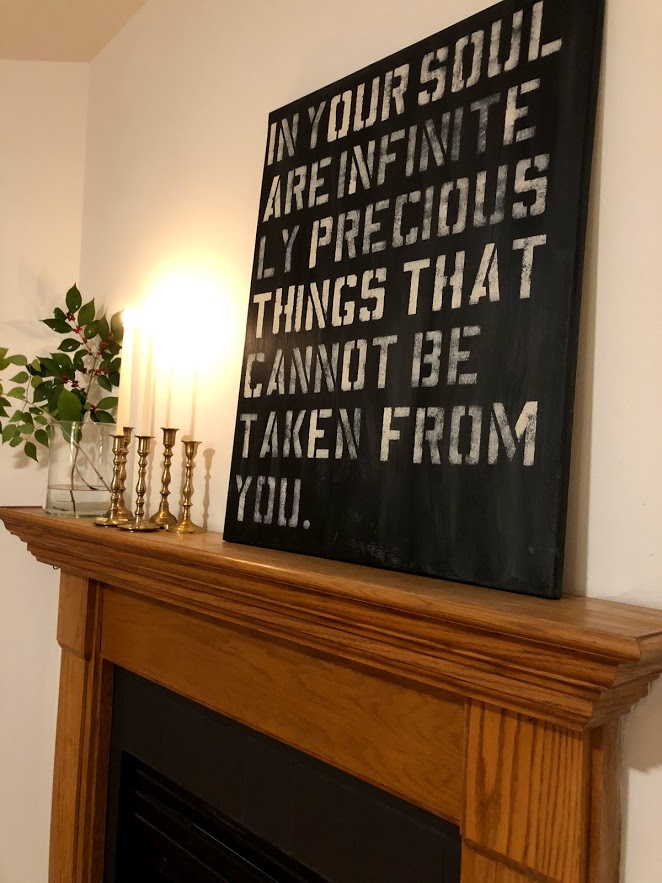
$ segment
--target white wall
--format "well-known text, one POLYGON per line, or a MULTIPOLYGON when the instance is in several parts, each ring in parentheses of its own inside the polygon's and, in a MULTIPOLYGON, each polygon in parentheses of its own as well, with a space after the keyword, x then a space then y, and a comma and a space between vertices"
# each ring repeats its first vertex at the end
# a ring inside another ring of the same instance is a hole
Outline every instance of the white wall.
MULTIPOLYGON (((138 301, 158 288, 169 274, 193 279, 178 307, 182 329, 191 329, 194 343, 211 351, 205 386, 198 394, 194 430, 213 454, 209 487, 209 527, 222 526, 268 111, 483 8, 486 0, 422 0, 405 5, 395 0, 341 0, 325 5, 296 0, 280 3, 252 0, 233 5, 212 0, 151 0, 91 66, 81 279, 83 288, 115 307, 138 301), (203 280, 223 312, 211 321, 191 299, 203 280)), ((660 464, 655 441, 662 429, 662 407, 660 402, 662 303, 656 257, 660 237, 659 206, 662 197, 658 155, 662 137, 662 107, 657 96, 657 37, 662 31, 662 10, 656 0, 609 0, 591 212, 568 533, 566 589, 662 607, 660 464)), ((626 813, 624 862, 626 883, 659 883, 662 852, 659 824, 662 812, 662 685, 632 715, 626 731, 626 813)), ((194 514, 200 517, 204 495, 198 475, 194 514)), ((46 571, 41 567, 29 586, 30 600, 46 571)))
MULTIPOLYGON (((41 331, 35 319, 48 316, 79 272, 82 212, 88 66, 0 61, 0 345, 25 354, 43 352, 52 336, 44 325, 41 331)), ((29 557, 23 544, 0 529, 0 883, 39 883, 46 880, 55 722, 60 651, 55 640, 58 574, 29 557)), ((42 505, 45 494, 46 477, 45 464, 37 468, 7 446, 0 447, 0 505, 42 505)))

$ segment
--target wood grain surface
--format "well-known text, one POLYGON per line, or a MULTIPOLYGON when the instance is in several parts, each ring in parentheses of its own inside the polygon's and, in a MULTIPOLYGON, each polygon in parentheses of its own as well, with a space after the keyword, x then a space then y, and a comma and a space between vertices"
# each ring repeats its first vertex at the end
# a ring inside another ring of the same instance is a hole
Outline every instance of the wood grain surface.
POLYGON ((462 883, 532 883, 532 881, 539 881, 539 883, 549 883, 549 879, 538 874, 530 873, 516 869, 503 861, 480 852, 465 842, 462 851, 462 883))
POLYGON ((318 656, 313 656, 242 630, 226 628, 196 617, 187 617, 164 605, 156 606, 121 593, 108 591, 105 595, 102 652, 105 658, 367 781, 457 823, 462 815, 463 783, 456 771, 462 767, 464 751, 464 707, 458 699, 429 691, 420 692, 395 681, 378 678, 318 656))
POLYGON ((49 872, 49 883, 90 883, 101 880, 106 800, 107 769, 112 701, 112 667, 101 658, 101 591, 97 583, 85 583, 80 577, 63 574, 61 580, 58 633, 62 648, 62 655, 52 803, 49 872))
POLYGON ((113 666, 121 665, 459 824, 463 841, 462 883, 616 883, 620 875, 620 719, 662 670, 662 612, 574 597, 550 602, 371 569, 226 544, 215 533, 183 539, 164 535, 137 537, 24 509, 0 509, 0 517, 40 560, 62 569, 58 637, 63 650, 54 779, 50 883, 100 883, 102 867, 113 666))
POLYGON ((579 733, 479 703, 472 703, 469 712, 467 755, 466 811, 463 829, 465 838, 513 861, 532 872, 541 874, 553 880, 577 883, 585 879, 587 815, 588 808, 586 778, 590 763, 590 747, 588 734, 579 733))
POLYGON ((167 535, 134 536, 64 519, 52 519, 39 510, 3 508, 0 515, 9 529, 25 540, 36 558, 85 578, 103 578, 107 583, 227 622, 246 625, 266 635, 429 686, 578 729, 620 716, 645 695, 651 682, 662 670, 662 612, 604 601, 569 596, 554 602, 425 578, 225 543, 218 534, 210 533, 184 539, 167 535))

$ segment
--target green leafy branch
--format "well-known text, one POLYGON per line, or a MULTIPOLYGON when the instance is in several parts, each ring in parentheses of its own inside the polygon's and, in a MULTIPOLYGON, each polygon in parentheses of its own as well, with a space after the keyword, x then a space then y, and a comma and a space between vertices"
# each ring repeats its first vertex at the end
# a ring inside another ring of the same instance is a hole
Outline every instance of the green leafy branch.
POLYGON ((115 390, 119 386, 123 329, 120 312, 108 320, 103 309, 98 311, 94 300, 84 303, 76 284, 66 292, 65 309, 56 307, 51 318, 40 320, 63 338, 56 351, 29 361, 25 355, 9 353, 8 348, 0 347, 0 421, 0 435, 2 443, 15 447, 23 446, 24 453, 33 460, 38 460, 38 445, 49 448, 53 421, 113 423, 117 404, 115 390), (1 373, 17 367, 22 370, 3 382, 1 373))

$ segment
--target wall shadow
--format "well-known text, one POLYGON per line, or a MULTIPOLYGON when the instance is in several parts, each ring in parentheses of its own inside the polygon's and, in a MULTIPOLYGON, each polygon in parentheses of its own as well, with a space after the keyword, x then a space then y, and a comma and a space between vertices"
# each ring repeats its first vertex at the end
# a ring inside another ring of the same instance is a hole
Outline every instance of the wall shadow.
POLYGON ((210 494, 211 474, 212 462, 216 452, 214 448, 208 448, 203 451, 203 457, 205 465, 204 488, 203 504, 202 525, 206 531, 208 527, 210 502, 211 501, 210 494))
POLYGON ((604 84, 607 49, 605 41, 602 53, 593 156, 584 262, 575 394, 573 428, 569 482, 564 565, 563 592, 587 595, 587 582, 591 471, 591 453, 593 422, 593 396, 594 392, 599 241, 600 222, 602 202, 602 148, 604 125, 604 84))

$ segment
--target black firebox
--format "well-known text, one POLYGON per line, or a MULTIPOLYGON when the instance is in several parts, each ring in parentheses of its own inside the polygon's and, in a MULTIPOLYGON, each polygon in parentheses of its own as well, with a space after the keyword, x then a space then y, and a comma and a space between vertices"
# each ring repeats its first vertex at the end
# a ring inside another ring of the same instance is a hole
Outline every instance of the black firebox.
POLYGON ((304 754, 122 669, 115 671, 104 883, 316 883, 460 883, 460 836, 457 827, 304 754))

